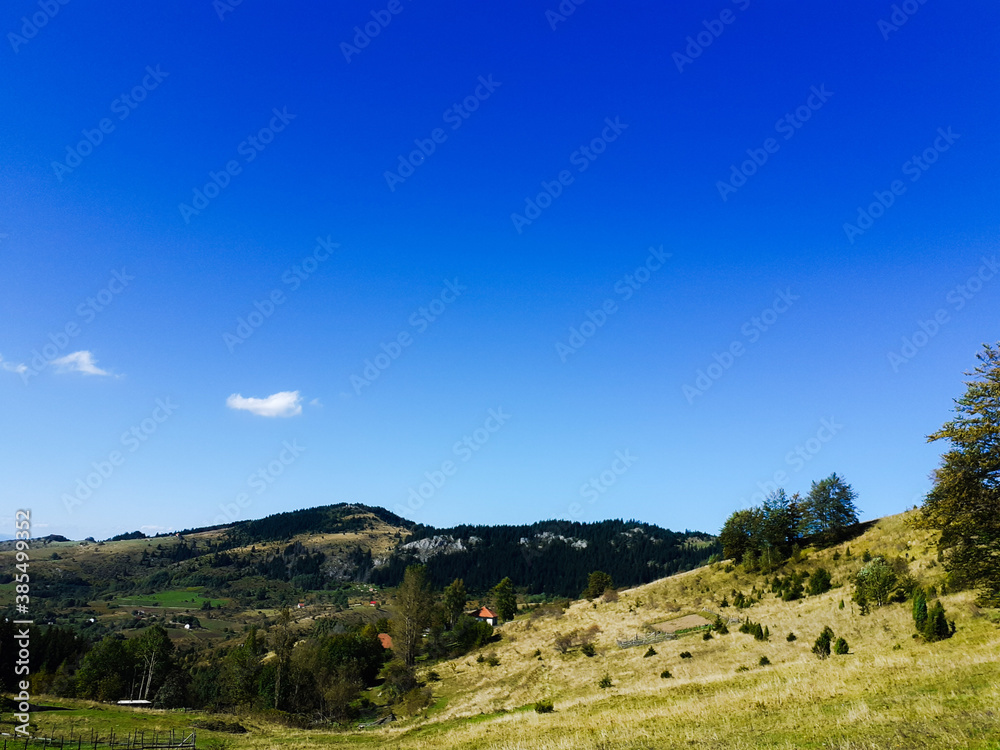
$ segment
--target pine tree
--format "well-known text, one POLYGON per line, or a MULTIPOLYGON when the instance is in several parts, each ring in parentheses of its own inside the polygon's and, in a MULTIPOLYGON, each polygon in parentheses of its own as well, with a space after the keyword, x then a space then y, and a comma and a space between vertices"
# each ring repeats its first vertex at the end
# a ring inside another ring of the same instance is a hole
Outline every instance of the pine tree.
POLYGON ((926 597, 922 589, 917 589, 914 593, 912 609, 915 626, 918 633, 922 633, 928 618, 928 610, 926 601, 926 597))
POLYGON ((517 609, 516 593, 509 577, 505 577, 494 588, 492 592, 492 598, 499 617, 501 621, 509 621, 515 616, 517 609))
POLYGON ((930 608, 927 617, 922 633, 927 640, 934 641, 945 639, 951 636, 952 631, 945 616, 945 611, 941 603, 938 599, 930 608))
POLYGON ((857 494, 851 486, 834 472, 828 477, 818 482, 812 482, 810 492, 801 507, 802 517, 801 529, 803 534, 820 536, 826 542, 835 542, 847 527, 858 522, 858 510, 855 504, 857 494))
POLYGON ((995 348, 987 344, 977 356, 979 363, 967 376, 965 395, 955 401, 955 417, 928 437, 928 441, 948 440, 952 447, 942 456, 942 464, 934 473, 935 485, 924 502, 922 518, 928 527, 940 530, 939 550, 944 553, 945 566, 957 581, 979 588, 981 602, 1000 603, 1000 341, 995 348))
POLYGON ((825 659, 830 656, 831 650, 831 643, 834 636, 832 629, 827 626, 823 630, 813 646, 812 651, 819 659, 825 659))

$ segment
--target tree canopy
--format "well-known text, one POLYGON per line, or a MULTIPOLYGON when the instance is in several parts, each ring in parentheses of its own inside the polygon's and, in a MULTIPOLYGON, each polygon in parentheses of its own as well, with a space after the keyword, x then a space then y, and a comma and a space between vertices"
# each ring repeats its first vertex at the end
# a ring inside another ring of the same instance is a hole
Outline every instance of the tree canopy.
POLYGON ((934 485, 924 502, 922 517, 927 526, 941 530, 939 548, 943 552, 946 567, 956 582, 978 588, 985 603, 1000 603, 1000 341, 995 348, 987 343, 977 355, 979 363, 967 376, 965 395, 955 400, 954 417, 927 438, 929 442, 946 440, 951 448, 943 454, 941 465, 934 473, 934 485))
POLYGON ((836 541, 845 529, 859 521, 858 511, 855 505, 857 494, 851 486, 835 473, 811 485, 810 493, 802 504, 801 532, 804 536, 815 535, 830 541, 836 541))

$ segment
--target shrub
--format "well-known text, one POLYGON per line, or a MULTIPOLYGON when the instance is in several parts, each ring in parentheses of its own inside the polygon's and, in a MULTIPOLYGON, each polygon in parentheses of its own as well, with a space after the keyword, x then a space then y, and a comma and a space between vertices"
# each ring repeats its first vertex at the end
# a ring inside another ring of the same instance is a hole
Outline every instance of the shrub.
POLYGON ((657 654, 656 650, 651 646, 650 646, 644 654, 642 658, 646 658, 650 657, 658 655, 657 654))
POLYGON ((541 714, 546 713, 550 713, 554 711, 554 706, 552 700, 543 700, 536 702, 534 708, 535 712, 541 714))
POLYGON ((427 673, 426 679, 431 682, 436 682, 441 680, 439 673, 434 670, 427 673))
POLYGON ((663 670, 660 675, 660 677, 665 679, 670 678, 673 676, 669 670, 663 670))
POLYGON ((605 689, 613 686, 612 680, 608 674, 606 674, 598 681, 598 688, 605 689))
POLYGON ((703 634, 703 640, 710 640, 712 639, 712 635, 711 630, 705 630, 703 634))
POLYGON ((728 628, 725 622, 717 615, 711 629, 721 635, 728 634, 729 632, 728 628))
POLYGON ((767 656, 761 656, 759 660, 759 666, 763 667, 771 664, 767 656))
POLYGON ((744 665, 740 665, 742 666, 737 667, 735 671, 738 673, 744 672, 748 672, 749 668, 744 665))
POLYGON ((595 646, 591 643, 587 643, 582 646, 582 652, 585 656, 589 657, 593 657, 596 652, 595 646))
POLYGON ((679 654, 679 655, 681 659, 688 659, 692 658, 692 654, 688 651, 684 651, 679 654))
POLYGON ((823 659, 829 657, 831 650, 831 643, 835 633, 828 627, 825 627, 813 646, 812 651, 818 658, 823 659))
POLYGON ((832 578, 829 571, 822 567, 815 570, 809 579, 808 593, 811 597, 817 595, 828 592, 832 585, 832 578))
POLYGON ((481 664, 485 662, 485 658, 484 655, 480 653, 477 657, 476 660, 477 663, 481 664))
POLYGON ((946 619, 945 615, 945 611, 941 602, 937 599, 928 611, 927 619, 921 634, 929 641, 936 641, 948 638, 955 632, 955 627, 953 622, 949 623, 946 619))
POLYGON ((797 638, 794 633, 795 632, 789 632, 789 633, 786 637, 786 641, 788 642, 792 642, 796 640, 797 640, 797 638))
POLYGON ((837 655, 843 655, 849 653, 849 648, 848 644, 844 638, 839 637, 834 644, 833 649, 833 653, 837 655))
POLYGON ((494 654, 490 654, 485 660, 488 666, 492 667, 496 667, 501 663, 499 658, 494 654))
POLYGON ((532 655, 534 657, 541 658, 541 653, 540 649, 536 649, 532 655))

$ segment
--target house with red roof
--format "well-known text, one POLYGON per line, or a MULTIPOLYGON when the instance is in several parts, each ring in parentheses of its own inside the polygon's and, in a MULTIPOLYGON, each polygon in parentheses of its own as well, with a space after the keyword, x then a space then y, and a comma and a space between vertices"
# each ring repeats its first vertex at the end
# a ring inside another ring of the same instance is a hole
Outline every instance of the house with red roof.
POLYGON ((490 626, 496 626, 499 620, 498 615, 487 607, 483 606, 473 614, 473 616, 488 623, 490 626))

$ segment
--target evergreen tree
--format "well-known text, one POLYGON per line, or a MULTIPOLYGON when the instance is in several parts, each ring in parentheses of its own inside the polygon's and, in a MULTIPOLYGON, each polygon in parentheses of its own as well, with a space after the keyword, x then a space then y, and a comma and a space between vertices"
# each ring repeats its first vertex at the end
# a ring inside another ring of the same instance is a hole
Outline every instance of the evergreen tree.
POLYGON ((516 615, 517 607, 516 594, 512 584, 510 578, 506 577, 496 585, 492 591, 492 598, 497 611, 498 616, 501 621, 509 621, 516 615))
POLYGON ((812 651, 819 659, 825 659, 830 656, 831 650, 831 645, 834 635, 833 630, 826 625, 813 646, 812 651))
POLYGON ((914 593, 912 608, 913 617, 916 629, 918 633, 923 633, 928 617, 928 610, 926 601, 926 597, 922 589, 916 589, 914 593))
POLYGON ((930 641, 936 641, 948 638, 952 635, 953 631, 945 617, 945 611, 941 603, 938 599, 929 609, 922 633, 925 638, 930 641))
POLYGON ((594 571, 589 574, 587 587, 582 593, 581 598, 594 599, 601 596, 606 590, 614 588, 612 579, 610 575, 602 571, 594 571))
POLYGON ((979 363, 967 376, 965 395, 955 401, 955 417, 928 437, 928 441, 947 440, 952 447, 942 456, 942 464, 934 473, 934 486, 925 500, 922 517, 927 526, 941 531, 939 549, 944 553, 945 567, 958 581, 979 588, 981 601, 988 604, 1000 603, 1000 341, 995 348, 987 344, 977 356, 979 363))

